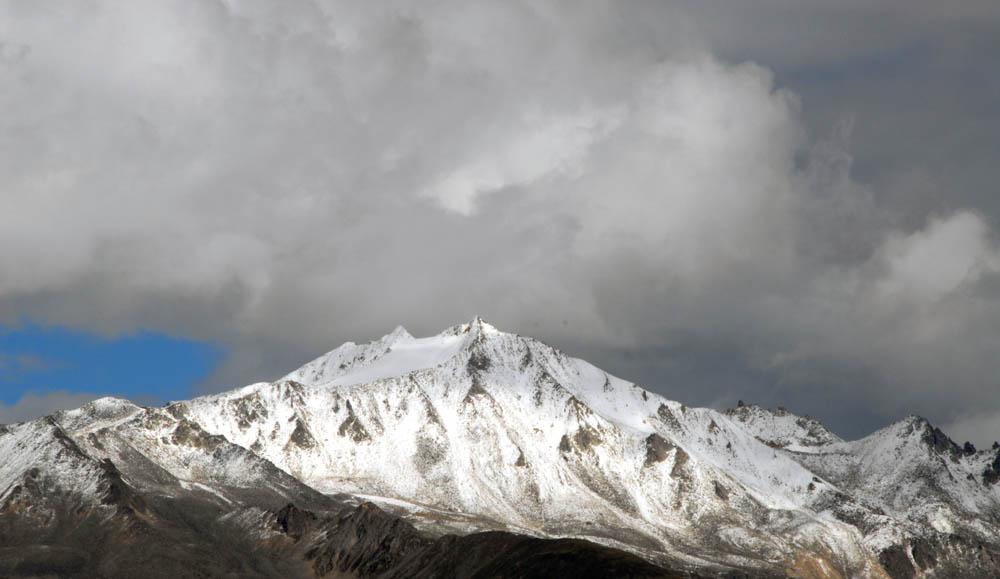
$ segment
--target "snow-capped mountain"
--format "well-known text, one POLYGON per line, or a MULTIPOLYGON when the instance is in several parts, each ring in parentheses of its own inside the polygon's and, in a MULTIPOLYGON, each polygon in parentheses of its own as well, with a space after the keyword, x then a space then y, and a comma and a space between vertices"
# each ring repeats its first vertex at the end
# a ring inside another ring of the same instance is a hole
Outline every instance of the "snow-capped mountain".
MULTIPOLYGON (((845 442, 812 419, 750 405, 719 412, 670 401, 532 339, 500 331, 478 318, 431 337, 415 338, 402 328, 368 344, 347 343, 278 380, 152 409, 109 398, 39 421, 9 427, 0 437, 0 505, 8 505, 34 469, 81 496, 106 497, 109 476, 137 496, 197 497, 218 509, 220 517, 262 541, 277 531, 260 523, 286 501, 307 512, 332 512, 370 501, 413 525, 422 538, 495 529, 539 538, 576 537, 631 552, 664 567, 709 575, 738 572, 755 576, 846 577, 938 577, 1000 574, 1000 451, 960 448, 921 418, 908 418, 859 441, 845 442)), ((330 527, 308 526, 314 543, 340 535, 330 527)))

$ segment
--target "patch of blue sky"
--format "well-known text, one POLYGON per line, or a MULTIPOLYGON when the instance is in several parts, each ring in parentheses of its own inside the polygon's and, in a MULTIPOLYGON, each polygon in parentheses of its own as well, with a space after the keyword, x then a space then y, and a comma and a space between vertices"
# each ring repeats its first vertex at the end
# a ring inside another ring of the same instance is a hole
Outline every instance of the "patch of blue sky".
POLYGON ((110 337, 58 327, 29 324, 0 328, 0 403, 13 404, 27 392, 39 394, 61 390, 70 392, 120 396, 150 403, 190 398, 193 386, 206 377, 220 360, 221 350, 211 344, 146 331, 110 337))

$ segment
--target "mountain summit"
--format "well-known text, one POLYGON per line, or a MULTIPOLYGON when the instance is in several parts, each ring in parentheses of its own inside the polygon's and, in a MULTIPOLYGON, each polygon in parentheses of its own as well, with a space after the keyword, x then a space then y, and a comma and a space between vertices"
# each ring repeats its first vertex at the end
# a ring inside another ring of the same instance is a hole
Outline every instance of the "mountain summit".
MULTIPOLYGON (((723 412, 688 407, 645 390, 534 339, 503 332, 478 318, 430 337, 415 338, 402 327, 369 344, 346 343, 278 380, 152 409, 112 399, 0 431, 0 516, 19 521, 32 512, 62 513, 56 495, 100 513, 109 504, 150 529, 169 498, 204 501, 214 506, 205 528, 235 533, 252 545, 267 540, 282 557, 311 561, 316 575, 349 570, 357 576, 390 576, 392 565, 362 571, 319 552, 342 553, 345 547, 330 538, 369 515, 323 515, 372 504, 387 522, 382 540, 401 541, 398 561, 456 533, 475 545, 484 530, 544 540, 534 548, 549 553, 549 537, 584 539, 577 561, 603 551, 595 543, 632 553, 660 567, 707 576, 741 573, 755 576, 844 577, 988 576, 1000 574, 1000 452, 961 448, 921 418, 907 418, 859 441, 845 442, 812 419, 750 405, 723 412), (290 528, 300 536, 285 545, 290 528)), ((510 538, 509 549, 527 546, 510 538)))

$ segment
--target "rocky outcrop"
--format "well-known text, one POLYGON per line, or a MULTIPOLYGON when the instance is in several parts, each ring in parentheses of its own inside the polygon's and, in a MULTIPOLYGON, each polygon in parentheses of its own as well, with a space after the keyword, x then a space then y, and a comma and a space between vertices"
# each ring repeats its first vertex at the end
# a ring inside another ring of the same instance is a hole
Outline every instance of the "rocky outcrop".
POLYGON ((982 475, 984 484, 989 485, 997 484, 1000 480, 1000 449, 995 449, 996 454, 991 462, 987 466, 982 475))
POLYGON ((676 447, 658 434, 652 433, 645 439, 646 451, 646 458, 645 463, 647 466, 655 463, 661 462, 667 459, 670 452, 676 447))

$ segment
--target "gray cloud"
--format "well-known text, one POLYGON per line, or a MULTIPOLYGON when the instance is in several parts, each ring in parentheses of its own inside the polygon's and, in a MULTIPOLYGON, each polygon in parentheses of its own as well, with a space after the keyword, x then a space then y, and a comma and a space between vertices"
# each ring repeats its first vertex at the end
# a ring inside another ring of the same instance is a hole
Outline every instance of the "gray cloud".
MULTIPOLYGON (((808 412, 852 436, 911 411, 956 424, 974 408, 996 412, 1000 315, 995 202, 985 176, 995 158, 997 109, 982 111, 979 123, 959 105, 989 102, 987 92, 954 90, 980 59, 972 41, 997 29, 996 15, 972 2, 953 12, 920 3, 904 17, 887 4, 761 2, 740 10, 708 3, 442 3, 414 8, 403 3, 175 2, 108 4, 5 2, 0 8, 0 197, 0 323, 25 317, 109 333, 142 327, 226 344, 233 354, 202 387, 207 391, 275 377, 342 341, 372 338, 401 323, 417 334, 433 332, 479 313, 503 328, 538 336, 687 404, 728 405, 741 398, 808 412), (949 83, 913 92, 905 78, 949 83), (927 114, 939 102, 947 115, 927 114)), ((962 431, 979 443, 998 437, 980 420, 962 431)))
POLYGON ((0 424, 9 424, 34 419, 61 410, 76 408, 99 397, 98 395, 82 393, 71 393, 64 390, 42 393, 28 391, 15 403, 11 405, 0 404, 0 424))

